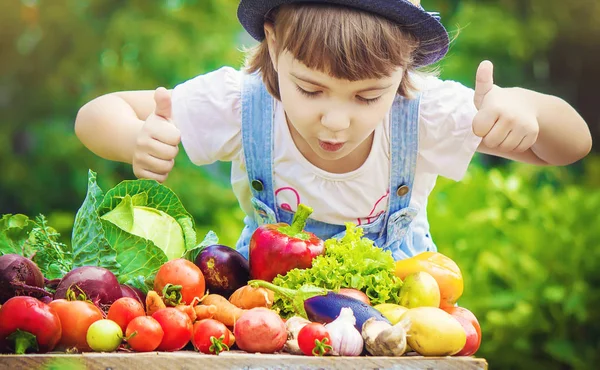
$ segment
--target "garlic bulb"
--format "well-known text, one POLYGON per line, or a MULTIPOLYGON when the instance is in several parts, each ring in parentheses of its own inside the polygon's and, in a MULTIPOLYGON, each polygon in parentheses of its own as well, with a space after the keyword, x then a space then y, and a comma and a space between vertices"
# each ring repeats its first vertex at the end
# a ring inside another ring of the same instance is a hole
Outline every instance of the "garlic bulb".
POLYGON ((288 338, 284 346, 284 351, 291 354, 295 354, 302 355, 303 353, 300 349, 297 339, 299 331, 306 325, 311 322, 303 317, 297 316, 293 316, 287 320, 285 325, 287 330, 288 338))
POLYGON ((332 354, 338 356, 358 356, 362 353, 364 346, 364 341, 359 331, 355 327, 356 320, 353 312, 351 308, 345 307, 342 308, 338 317, 333 321, 325 326, 329 333, 331 340, 332 354))
POLYGON ((375 343, 376 338, 385 330, 391 328, 391 324, 387 322, 378 320, 373 317, 365 321, 362 327, 362 337, 364 341, 366 349, 370 354, 376 356, 377 351, 375 343))
POLYGON ((404 319, 393 326, 383 321, 376 321, 373 317, 364 323, 362 330, 362 337, 364 338, 367 351, 374 356, 401 356, 407 351, 407 346, 406 333, 410 326, 410 320, 404 319))

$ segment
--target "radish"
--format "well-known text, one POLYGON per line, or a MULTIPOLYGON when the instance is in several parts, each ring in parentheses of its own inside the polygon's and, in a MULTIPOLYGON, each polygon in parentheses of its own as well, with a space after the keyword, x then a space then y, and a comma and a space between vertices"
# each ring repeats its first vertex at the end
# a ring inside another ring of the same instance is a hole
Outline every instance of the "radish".
POLYGON ((287 332, 285 324, 278 314, 271 310, 263 307, 258 307, 246 311, 236 322, 234 328, 234 334, 238 347, 247 352, 274 353, 282 349, 287 340, 287 332))

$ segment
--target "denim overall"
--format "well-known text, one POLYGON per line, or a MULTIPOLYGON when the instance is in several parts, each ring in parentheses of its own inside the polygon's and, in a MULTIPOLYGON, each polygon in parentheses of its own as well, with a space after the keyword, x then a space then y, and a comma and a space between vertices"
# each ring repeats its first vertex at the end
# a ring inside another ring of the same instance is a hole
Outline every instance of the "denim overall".
MULTIPOLYGON (((393 104, 390 121, 391 164, 389 198, 387 212, 383 213, 371 223, 359 226, 364 230, 364 236, 372 240, 378 247, 391 251, 394 260, 404 259, 425 251, 435 251, 436 247, 428 232, 415 232, 410 226, 419 210, 409 207, 412 191, 418 148, 418 117, 419 99, 406 99, 398 95, 393 104)), ((244 217, 245 227, 236 246, 237 250, 248 259, 248 246, 251 235, 259 225, 280 222, 291 223, 293 216, 292 212, 277 206, 275 194, 272 163, 274 114, 274 99, 268 92, 258 74, 244 75, 242 94, 242 139, 246 170, 249 178, 254 215, 244 217)), ((345 225, 334 225, 309 219, 304 230, 312 232, 323 240, 333 237, 342 237, 346 229, 345 225)))

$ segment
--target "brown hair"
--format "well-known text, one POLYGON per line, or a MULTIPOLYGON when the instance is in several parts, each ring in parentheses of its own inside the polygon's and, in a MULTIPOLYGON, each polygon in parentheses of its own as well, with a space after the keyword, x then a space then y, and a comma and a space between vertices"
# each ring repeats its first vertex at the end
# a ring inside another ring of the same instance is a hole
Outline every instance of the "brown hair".
MULTIPOLYGON (((288 4, 278 8, 268 14, 265 21, 273 23, 278 46, 277 55, 286 49, 298 60, 308 67, 328 74, 335 78, 353 81, 390 76, 398 66, 404 68, 404 75, 397 94, 404 96, 410 96, 414 86, 409 73, 414 70, 413 61, 419 45, 418 40, 407 32, 402 30, 401 26, 376 15, 346 7, 323 4, 288 4)), ((250 50, 246 62, 246 69, 249 73, 260 72, 268 91, 280 101, 278 77, 269 55, 267 39, 250 50)))

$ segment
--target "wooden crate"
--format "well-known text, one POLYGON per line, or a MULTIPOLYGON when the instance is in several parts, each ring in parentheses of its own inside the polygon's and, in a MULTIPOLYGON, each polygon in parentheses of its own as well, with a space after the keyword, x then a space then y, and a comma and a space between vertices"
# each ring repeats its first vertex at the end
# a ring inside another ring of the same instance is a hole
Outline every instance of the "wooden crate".
POLYGON ((169 352, 133 353, 99 353, 65 354, 56 353, 46 354, 8 355, 0 355, 0 370, 78 370, 87 369, 110 370, 172 370, 205 369, 209 370, 228 369, 340 369, 344 370, 359 369, 456 370, 487 370, 488 366, 486 360, 480 358, 464 357, 436 357, 404 356, 399 358, 389 357, 313 357, 282 354, 267 355, 261 354, 250 354, 237 351, 225 352, 217 356, 205 355, 191 351, 169 352))

